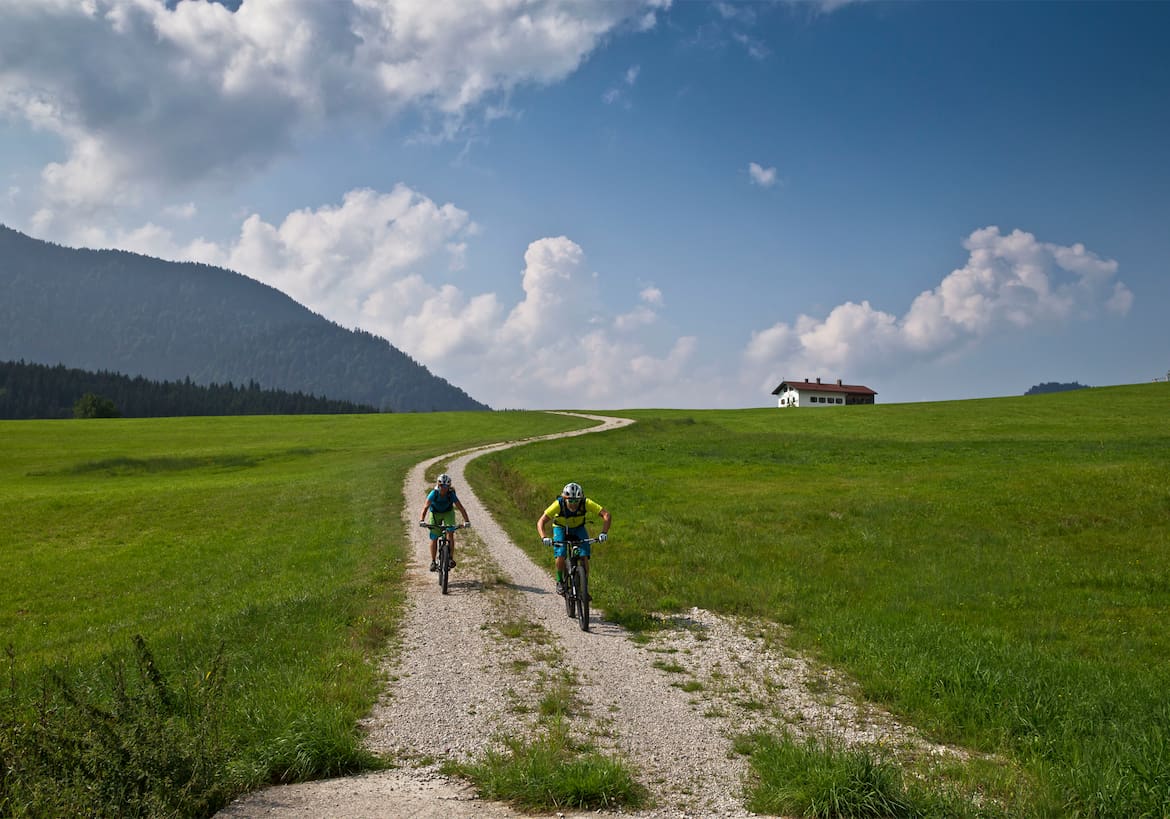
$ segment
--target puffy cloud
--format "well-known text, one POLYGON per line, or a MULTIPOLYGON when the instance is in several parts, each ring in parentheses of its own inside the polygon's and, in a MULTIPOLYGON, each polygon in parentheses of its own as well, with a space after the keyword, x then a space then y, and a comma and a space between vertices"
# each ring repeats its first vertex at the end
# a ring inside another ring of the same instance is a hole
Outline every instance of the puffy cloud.
POLYGON ((793 324, 780 323, 753 334, 743 353, 745 368, 756 374, 767 373, 766 384, 793 372, 880 372, 911 360, 938 360, 995 333, 1030 327, 1044 322, 1067 323, 1106 314, 1126 314, 1132 303, 1132 292, 1117 278, 1118 262, 1096 256, 1082 245, 1062 246, 1038 241, 1032 234, 1018 230, 1006 235, 993 225, 974 232, 962 243, 970 253, 966 264, 947 275, 936 288, 919 294, 901 318, 875 308, 867 301, 838 305, 822 320, 801 314, 793 324))
POLYGON ((776 183, 776 169, 773 167, 765 168, 755 162, 749 163, 749 175, 752 183, 766 188, 771 187, 776 183))
POLYGON ((275 225, 254 214, 246 218, 235 241, 220 246, 203 240, 184 246, 176 245, 168 229, 152 224, 113 236, 94 234, 87 243, 92 246, 116 246, 163 258, 191 260, 228 267, 269 284, 343 326, 358 327, 381 336, 476 397, 496 407, 632 406, 667 393, 693 398, 687 384, 698 343, 691 336, 668 341, 666 351, 658 355, 638 332, 655 321, 664 301, 662 291, 650 284, 634 295, 636 307, 611 318, 603 304, 621 301, 621 294, 601 299, 602 276, 588 268, 584 249, 566 236, 540 238, 527 246, 519 275, 524 297, 509 308, 493 293, 469 294, 452 282, 436 283, 453 255, 462 263, 466 241, 477 229, 469 214, 451 204, 441 205, 401 184, 387 194, 363 189, 348 192, 340 205, 295 211, 275 225))
POLYGON ((248 0, 235 12, 216 2, 165 3, 161 0, 0 0, 0 114, 61 135, 70 156, 45 168, 45 207, 61 211, 135 199, 149 186, 210 180, 229 183, 292 149, 300 136, 332 122, 378 123, 410 106, 458 121, 520 85, 555 83, 576 69, 607 35, 623 25, 646 28, 670 0, 617 0, 600 4, 553 0, 536 4, 461 0, 248 0))

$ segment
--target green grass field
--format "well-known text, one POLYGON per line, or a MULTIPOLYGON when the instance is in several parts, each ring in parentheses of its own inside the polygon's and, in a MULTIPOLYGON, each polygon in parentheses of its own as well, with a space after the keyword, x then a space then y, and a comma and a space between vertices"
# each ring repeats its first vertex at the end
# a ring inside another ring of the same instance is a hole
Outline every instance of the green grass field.
MULTIPOLYGON (((542 566, 552 563, 534 537, 534 519, 567 480, 575 480, 616 514, 610 543, 597 547, 592 590, 598 607, 634 628, 654 627, 654 614, 696 606, 785 623, 794 645, 854 675, 866 694, 937 738, 997 756, 947 776, 1003 802, 1009 816, 1170 816, 1170 638, 1166 637, 1170 604, 1170 384, 1152 384, 1022 398, 816 410, 635 411, 636 426, 604 435, 537 444, 478 459, 468 471, 476 490, 542 566)), ((376 696, 376 657, 394 638, 402 569, 401 481, 409 465, 446 450, 580 426, 579 420, 541 413, 162 419, 0 423, 0 627, 10 666, 0 699, 0 814, 43 815, 115 803, 126 815, 203 815, 244 788, 377 766, 361 749, 356 724, 376 696), (162 774, 154 790, 113 778, 110 759, 162 774), (65 759, 74 775, 35 778, 65 759), (177 795, 167 780, 202 783, 177 795)), ((783 743, 757 738, 755 805, 771 806, 793 755, 783 743)))
POLYGON ((544 413, 469 413, 418 415, 145 419, 0 423, 0 631, 10 667, 0 695, 0 815, 196 814, 212 810, 237 792, 260 784, 341 773, 378 764, 361 750, 356 725, 377 694, 376 660, 396 628, 405 537, 401 522, 402 480, 408 467, 431 455, 480 443, 580 427, 583 421, 544 413), (201 773, 207 794, 191 794, 180 807, 157 803, 172 789, 166 781, 212 764, 217 770, 201 773), (133 636, 140 634, 165 681, 138 671, 133 636), (136 767, 158 785, 142 794, 119 790, 136 767), (174 756, 187 744, 207 746, 202 757, 174 756))
POLYGON ((883 703, 937 739, 1001 756, 1011 769, 965 773, 981 791, 1014 801, 1013 815, 1170 816, 1170 458, 1170 384, 1150 384, 1033 397, 811 411, 767 409, 728 412, 642 411, 623 413, 641 422, 601 438, 579 438, 513 450, 474 461, 468 478, 491 485, 489 496, 535 559, 548 563, 544 549, 534 542, 532 522, 566 481, 575 480, 616 515, 611 542, 598 549, 592 592, 600 609, 634 627, 647 626, 646 614, 690 607, 765 618, 791 626, 793 644, 854 675, 869 699, 883 703))

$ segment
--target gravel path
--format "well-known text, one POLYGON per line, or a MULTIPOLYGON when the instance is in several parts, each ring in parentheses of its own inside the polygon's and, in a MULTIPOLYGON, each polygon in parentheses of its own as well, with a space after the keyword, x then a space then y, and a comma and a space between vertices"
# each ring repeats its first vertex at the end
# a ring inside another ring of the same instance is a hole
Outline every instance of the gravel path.
MULTIPOLYGON (((733 621, 698 609, 674 618, 675 627, 638 642, 595 609, 590 632, 581 632, 551 588, 551 549, 546 565, 536 566, 497 525, 462 478, 469 459, 525 441, 441 456, 415 466, 404 483, 404 517, 411 531, 414 560, 407 570, 409 597, 401 640, 386 660, 387 690, 364 724, 370 749, 403 761, 400 769, 355 777, 266 789, 243 797, 220 813, 220 817, 511 817, 524 815, 501 804, 477 799, 472 788, 438 772, 444 760, 472 761, 507 737, 529 737, 537 728, 539 703, 546 693, 570 686, 578 706, 570 720, 575 729, 590 734, 596 746, 625 760, 652 794, 654 806, 635 814, 588 812, 589 816, 690 817, 748 817, 742 799, 747 760, 731 752, 732 736, 758 729, 831 735, 848 744, 880 742, 901 747, 910 744, 930 754, 951 751, 927 745, 888 716, 860 703, 848 682, 785 651, 782 631, 773 625, 733 621), (451 474, 474 528, 461 531, 448 596, 441 595, 429 564, 426 532, 416 526, 430 467, 441 462, 451 474)), ((594 547, 595 559, 605 560, 606 550, 623 548, 621 509, 614 509, 613 539, 594 547)), ((588 415, 601 425, 572 434, 599 432, 632 423, 624 419, 588 415)))

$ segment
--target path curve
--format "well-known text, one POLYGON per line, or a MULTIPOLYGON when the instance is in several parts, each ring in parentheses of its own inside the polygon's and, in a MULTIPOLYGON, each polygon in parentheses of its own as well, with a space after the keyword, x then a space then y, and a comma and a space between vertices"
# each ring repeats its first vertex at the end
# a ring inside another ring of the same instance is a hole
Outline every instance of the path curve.
MULTIPOLYGON (((780 631, 774 626, 740 623, 699 610, 677 619, 679 627, 637 642, 595 609, 590 633, 581 632, 551 588, 551 553, 546 566, 535 565, 494 520, 464 480, 464 467, 474 457, 539 440, 602 432, 634 423, 629 419, 582 414, 600 424, 585 429, 474 448, 431 458, 415 466, 404 480, 404 518, 410 534, 412 559, 405 570, 408 595, 399 644, 386 660, 387 691, 363 724, 371 750, 405 762, 405 768, 353 777, 269 788, 244 796, 219 813, 219 817, 343 818, 420 817, 480 817, 486 819, 527 816, 500 803, 478 799, 472 787, 439 773, 443 760, 474 761, 506 737, 528 737, 537 727, 539 702, 555 685, 570 685, 575 694, 573 729, 590 733, 595 746, 626 761, 651 792, 655 805, 641 812, 551 812, 548 816, 749 817, 741 802, 747 761, 732 752, 732 738, 739 733, 790 726, 831 734, 846 742, 920 742, 899 724, 849 695, 847 682, 784 651, 780 631), (448 596, 440 595, 429 564, 427 533, 416 525, 431 467, 444 462, 475 528, 462 531, 448 596)), ((594 548, 597 559, 622 545, 620 510, 615 510, 613 539, 594 548)))

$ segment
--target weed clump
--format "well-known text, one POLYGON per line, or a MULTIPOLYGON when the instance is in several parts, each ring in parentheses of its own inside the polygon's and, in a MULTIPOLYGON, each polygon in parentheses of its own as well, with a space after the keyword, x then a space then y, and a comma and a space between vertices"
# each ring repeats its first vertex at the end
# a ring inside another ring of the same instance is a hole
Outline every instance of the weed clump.
MULTIPOLYGON (((209 816, 229 801, 221 769, 225 756, 217 723, 221 710, 224 670, 221 650, 208 670, 186 685, 177 685, 164 675, 142 636, 133 637, 133 659, 108 660, 96 679, 50 671, 27 697, 18 689, 15 673, 0 702, 0 815, 16 817, 56 815, 142 817, 209 816)), ((8 649, 10 667, 15 664, 12 649, 8 649)))

